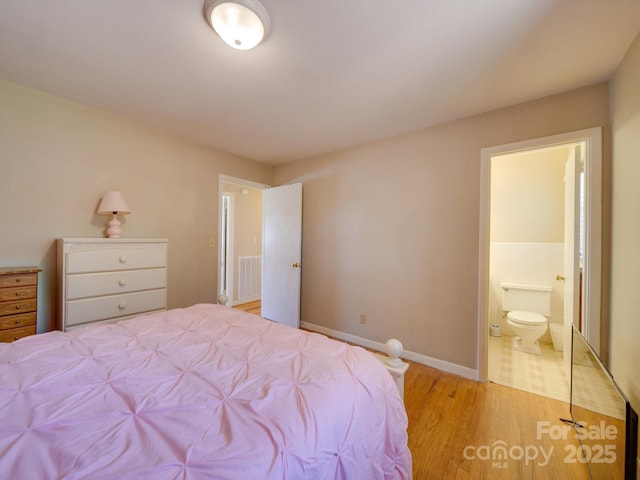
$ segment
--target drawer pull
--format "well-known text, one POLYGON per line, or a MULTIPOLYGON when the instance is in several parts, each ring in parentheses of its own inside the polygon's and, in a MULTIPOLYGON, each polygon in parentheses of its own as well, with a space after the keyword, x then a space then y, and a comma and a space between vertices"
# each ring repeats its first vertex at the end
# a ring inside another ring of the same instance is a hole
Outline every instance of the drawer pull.
POLYGON ((22 279, 20 278, 16 278, 16 282, 19 283, 20 283, 22 279))
POLYGON ((21 309, 22 305, 16 305, 16 307, 14 307, 18 310, 21 309))
POLYGON ((123 256, 119 257, 119 262, 122 263, 126 263, 127 259, 127 257, 126 256, 123 256))
POLYGON ((119 282, 120 287, 121 286, 125 286, 127 282, 125 279, 121 279, 119 282))
POLYGON ((125 302, 121 302, 118 306, 118 307, 120 310, 124 310, 126 308, 126 304, 125 302))
POLYGON ((15 324, 20 324, 20 320, 18 319, 16 319, 15 322, 15 324))
POLYGON ((21 292, 15 292, 15 295, 18 296, 22 296, 27 294, 28 293, 23 291, 21 292))

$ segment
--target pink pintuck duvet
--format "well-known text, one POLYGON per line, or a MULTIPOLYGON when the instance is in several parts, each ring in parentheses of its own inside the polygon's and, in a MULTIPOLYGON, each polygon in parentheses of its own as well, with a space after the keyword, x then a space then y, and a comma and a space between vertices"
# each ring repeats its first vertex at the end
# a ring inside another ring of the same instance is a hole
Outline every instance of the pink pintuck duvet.
POLYGON ((393 380, 381 363, 365 350, 278 324, 226 307, 202 304, 109 324, 93 325, 64 333, 54 332, 28 337, 11 344, 0 344, 0 478, 16 480, 73 479, 357 479, 411 479, 411 457, 407 445, 407 416, 393 380))

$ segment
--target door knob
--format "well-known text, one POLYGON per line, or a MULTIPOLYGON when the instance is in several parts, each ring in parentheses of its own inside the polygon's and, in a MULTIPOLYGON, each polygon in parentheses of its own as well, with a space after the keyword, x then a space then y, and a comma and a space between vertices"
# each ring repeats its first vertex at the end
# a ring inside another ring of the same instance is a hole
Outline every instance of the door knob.
POLYGON ((565 281, 565 277, 562 275, 557 274, 559 275, 556 276, 556 280, 561 281, 565 281))
POLYGON ((295 263, 292 263, 292 268, 301 268, 302 264, 297 262, 293 262, 295 263))

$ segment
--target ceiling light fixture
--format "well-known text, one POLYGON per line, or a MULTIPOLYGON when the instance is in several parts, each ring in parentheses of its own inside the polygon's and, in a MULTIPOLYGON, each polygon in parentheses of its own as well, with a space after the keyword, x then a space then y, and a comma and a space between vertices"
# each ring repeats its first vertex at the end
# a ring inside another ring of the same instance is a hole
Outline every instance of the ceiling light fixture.
POLYGON ((242 50, 247 50, 255 47, 267 36, 270 26, 270 19, 267 11, 258 0, 204 0, 204 17, 218 35, 231 47, 242 50))

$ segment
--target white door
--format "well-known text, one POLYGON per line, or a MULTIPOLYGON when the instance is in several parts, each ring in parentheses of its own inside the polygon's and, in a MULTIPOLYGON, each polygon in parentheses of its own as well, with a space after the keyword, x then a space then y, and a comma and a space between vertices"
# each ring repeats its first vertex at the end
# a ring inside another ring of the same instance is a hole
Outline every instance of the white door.
POLYGON ((298 328, 300 323, 301 240, 302 236, 302 183, 294 184, 265 189, 263 199, 263 256, 261 294, 261 317, 298 328))
POLYGON ((565 186, 564 253, 564 318, 563 352, 565 373, 570 379, 572 334, 572 325, 577 325, 577 316, 579 309, 579 294, 580 284, 579 267, 580 215, 580 181, 581 163, 580 146, 576 144, 565 166, 565 186))

